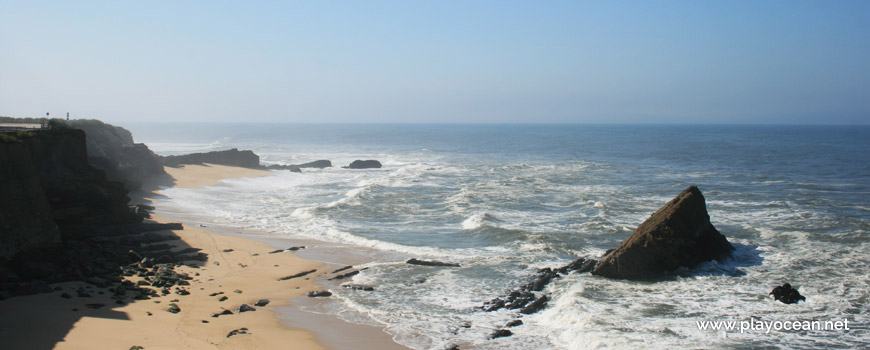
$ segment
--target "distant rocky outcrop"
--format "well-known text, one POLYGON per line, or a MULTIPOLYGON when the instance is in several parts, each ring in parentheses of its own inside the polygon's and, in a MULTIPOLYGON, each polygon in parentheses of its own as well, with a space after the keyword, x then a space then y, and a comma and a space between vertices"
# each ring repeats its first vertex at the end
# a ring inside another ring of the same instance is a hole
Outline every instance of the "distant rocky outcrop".
POLYGON ((271 165, 265 166, 263 168, 271 170, 288 170, 292 172, 302 173, 300 172, 302 172, 300 168, 298 166, 294 165, 272 164, 271 165))
POLYGON ((375 160, 355 160, 349 165, 342 168, 353 169, 361 169, 380 168, 383 166, 379 161, 375 160))
POLYGON ((720 232, 711 224, 704 197, 696 186, 690 186, 661 208, 635 230, 621 245, 604 256, 592 271, 593 274, 609 278, 643 280, 660 278, 666 273, 681 267, 693 267, 702 262, 729 257, 734 248, 720 232))
POLYGON ((250 150, 244 150, 240 151, 236 147, 228 150, 216 151, 201 153, 195 153, 184 155, 164 156, 159 158, 164 166, 177 167, 187 164, 200 165, 205 163, 250 168, 261 168, 259 156, 250 150))
POLYGON ((296 165, 296 167, 301 168, 323 168, 332 167, 332 165, 331 161, 327 160, 319 160, 311 162, 296 165))
POLYGON ((273 164, 264 167, 265 169, 276 170, 289 170, 292 172, 302 172, 301 168, 317 168, 321 169, 329 167, 333 167, 331 161, 327 160, 319 160, 315 161, 306 163, 293 165, 273 164))
POLYGON ((165 173, 158 157, 144 144, 134 142, 131 132, 121 127, 110 125, 98 120, 68 120, 54 119, 50 122, 53 128, 70 128, 83 130, 87 136, 87 154, 89 163, 94 167, 104 171, 110 180, 122 182, 129 190, 139 190, 148 178, 165 173))

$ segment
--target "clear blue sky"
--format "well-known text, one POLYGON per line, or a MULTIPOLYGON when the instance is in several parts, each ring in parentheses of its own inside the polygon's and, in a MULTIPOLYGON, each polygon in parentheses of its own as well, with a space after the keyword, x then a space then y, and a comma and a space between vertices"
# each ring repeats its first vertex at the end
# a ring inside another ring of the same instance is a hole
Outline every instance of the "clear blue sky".
POLYGON ((0 115, 28 117, 66 114, 120 123, 134 121, 379 122, 465 122, 646 123, 807 123, 870 124, 870 1, 298 1, 0 1, 0 115))

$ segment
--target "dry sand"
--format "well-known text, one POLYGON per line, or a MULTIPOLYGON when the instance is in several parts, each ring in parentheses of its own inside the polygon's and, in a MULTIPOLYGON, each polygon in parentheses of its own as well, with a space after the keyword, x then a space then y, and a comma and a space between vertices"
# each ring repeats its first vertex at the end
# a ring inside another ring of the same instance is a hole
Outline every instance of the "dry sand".
MULTIPOLYGON (((8 299, 0 302, 0 344, 9 349, 129 349, 134 345, 147 349, 324 349, 311 331, 282 328, 274 308, 288 304, 290 299, 319 288, 314 282, 315 276, 324 274, 335 267, 302 259, 289 252, 269 253, 275 250, 266 243, 234 236, 217 234, 203 228, 185 225, 183 230, 165 231, 176 235, 181 239, 162 243, 173 243, 181 247, 194 247, 209 255, 201 267, 179 266, 175 271, 189 274, 193 279, 188 289, 191 295, 172 294, 118 306, 109 296, 113 293, 79 282, 73 282, 51 285, 62 289, 55 292, 8 299), (252 305, 259 299, 270 299, 266 307, 256 307, 257 311, 240 313, 236 311, 242 303, 252 305), (317 273, 281 282, 278 278, 317 268, 317 273), (86 287, 93 298, 78 298, 75 291, 86 287), (182 311, 176 314, 166 311, 174 299, 182 311), (246 327, 248 333, 227 337, 229 332, 246 327), (224 309, 232 310, 234 315, 211 317, 224 309), (59 296, 64 292, 73 295, 69 300, 59 296), (86 304, 105 304, 96 310, 86 304), (225 296, 228 300, 218 301, 225 296)), ((212 165, 189 165, 182 168, 166 168, 178 187, 195 187, 215 184, 226 178, 269 175, 268 171, 212 165)), ((361 342, 380 344, 385 348, 401 348, 384 333, 367 329, 350 334, 334 334, 329 336, 362 337, 361 342)), ((170 222, 155 214, 151 220, 158 222, 170 222)), ((141 278, 127 277, 135 282, 141 278)))

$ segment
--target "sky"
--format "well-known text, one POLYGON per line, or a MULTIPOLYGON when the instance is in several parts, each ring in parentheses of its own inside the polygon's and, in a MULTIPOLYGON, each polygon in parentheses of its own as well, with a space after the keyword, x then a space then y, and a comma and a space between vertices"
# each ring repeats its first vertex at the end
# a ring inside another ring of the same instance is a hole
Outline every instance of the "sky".
POLYGON ((605 123, 870 124, 870 1, 406 1, 0 1, 0 115, 21 117, 66 116, 100 119, 109 122, 240 122, 317 123, 605 123))

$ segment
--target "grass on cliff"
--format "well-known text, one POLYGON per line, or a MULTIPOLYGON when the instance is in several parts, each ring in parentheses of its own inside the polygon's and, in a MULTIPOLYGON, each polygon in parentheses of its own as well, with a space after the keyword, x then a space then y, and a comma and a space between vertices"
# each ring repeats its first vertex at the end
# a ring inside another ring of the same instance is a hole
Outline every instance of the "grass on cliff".
POLYGON ((34 135, 33 132, 27 131, 16 131, 14 132, 10 132, 0 133, 0 142, 7 143, 22 143, 22 138, 27 137, 31 137, 34 135))

